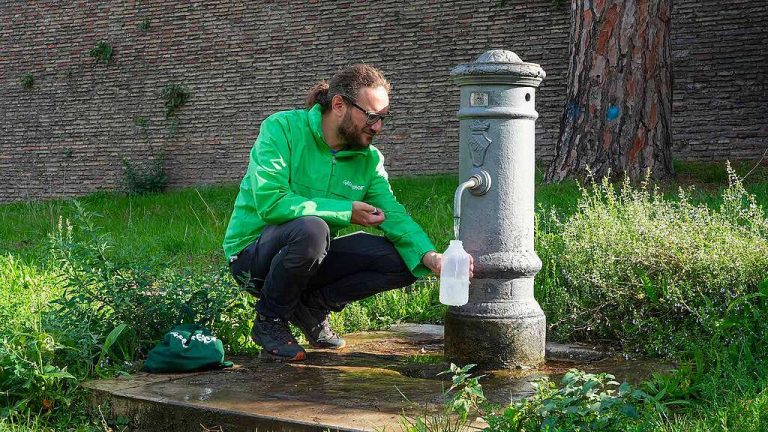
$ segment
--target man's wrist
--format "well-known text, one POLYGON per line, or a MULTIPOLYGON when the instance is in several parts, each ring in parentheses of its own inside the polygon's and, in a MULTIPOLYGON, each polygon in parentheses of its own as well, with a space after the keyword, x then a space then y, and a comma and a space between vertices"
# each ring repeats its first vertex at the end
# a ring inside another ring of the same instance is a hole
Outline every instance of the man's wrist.
POLYGON ((433 269, 435 264, 435 257, 437 256, 437 252, 433 250, 426 252, 422 257, 422 264, 431 269, 433 269))

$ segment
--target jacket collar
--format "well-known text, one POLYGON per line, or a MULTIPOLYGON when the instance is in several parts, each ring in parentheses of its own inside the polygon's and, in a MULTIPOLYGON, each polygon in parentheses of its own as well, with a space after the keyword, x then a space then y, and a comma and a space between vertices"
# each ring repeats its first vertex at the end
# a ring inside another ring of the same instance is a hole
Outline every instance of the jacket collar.
POLYGON ((321 104, 315 104, 308 112, 308 118, 311 131, 314 136, 319 145, 330 148, 329 147, 324 138, 322 128, 322 121, 321 104))

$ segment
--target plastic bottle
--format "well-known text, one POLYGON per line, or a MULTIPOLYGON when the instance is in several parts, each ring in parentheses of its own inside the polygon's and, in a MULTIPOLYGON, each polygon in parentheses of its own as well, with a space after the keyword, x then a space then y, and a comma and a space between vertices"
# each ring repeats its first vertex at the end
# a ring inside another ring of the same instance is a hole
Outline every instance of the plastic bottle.
POLYGON ((441 303, 452 306, 460 306, 468 303, 469 287, 469 279, 470 257, 468 253, 466 253, 460 240, 451 240, 449 246, 442 256, 442 260, 440 276, 440 288, 439 299, 441 303))

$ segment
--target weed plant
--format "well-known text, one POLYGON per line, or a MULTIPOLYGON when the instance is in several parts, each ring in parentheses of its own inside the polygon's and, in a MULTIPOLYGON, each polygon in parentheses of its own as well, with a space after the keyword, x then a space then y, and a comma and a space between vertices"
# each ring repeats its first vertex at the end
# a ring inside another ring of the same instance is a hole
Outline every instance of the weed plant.
POLYGON ((545 263, 541 278, 546 280, 538 294, 544 308, 549 311, 550 331, 556 339, 600 339, 620 342, 625 349, 656 355, 668 355, 678 352, 693 340, 702 341, 712 337, 729 309, 744 307, 741 299, 756 292, 768 269, 768 219, 753 195, 748 194, 739 178, 730 170, 729 185, 722 195, 722 203, 715 209, 691 203, 685 190, 680 190, 677 201, 668 200, 646 183, 636 188, 626 183, 618 187, 605 180, 583 189, 577 212, 571 217, 560 219, 554 213, 538 225, 537 248, 545 263))
POLYGON ((137 27, 141 30, 145 32, 149 30, 150 26, 150 21, 149 19, 145 19, 143 20, 137 24, 137 27))
POLYGON ((168 181, 165 169, 165 157, 161 152, 154 156, 152 160, 146 162, 142 165, 136 163, 127 158, 122 158, 124 189, 126 193, 139 195, 162 192, 166 189, 168 181))
POLYGON ((461 367, 451 364, 449 369, 440 374, 452 374, 451 386, 443 395, 445 410, 439 414, 413 418, 404 417, 400 420, 405 432, 445 431, 470 431, 476 428, 472 421, 484 422, 488 425, 482 429, 488 432, 512 432, 535 431, 553 432, 588 431, 647 431, 649 423, 666 418, 669 411, 664 403, 665 395, 659 392, 655 396, 629 384, 616 382, 614 376, 606 373, 593 374, 573 369, 567 372, 562 379, 559 387, 545 377, 532 383, 533 395, 528 398, 503 405, 494 404, 486 399, 480 381, 484 376, 473 377, 469 372, 475 365, 471 364, 461 367))
POLYGON ((52 282, 51 277, 22 262, 10 255, 0 256, 0 331, 1 342, 0 347, 0 397, 3 403, 0 407, 0 418, 8 416, 12 412, 49 409, 59 403, 67 400, 67 395, 61 390, 74 378, 66 369, 66 365, 60 366, 52 362, 54 354, 62 348, 61 344, 44 329, 41 310, 45 308, 51 294, 45 287, 52 282))
POLYGON ((249 319, 240 312, 248 310, 248 297, 242 293, 222 267, 201 269, 197 273, 186 269, 164 268, 161 264, 121 262, 112 259, 109 254, 113 244, 109 235, 99 232, 94 223, 94 215, 81 208, 72 224, 63 223, 52 237, 52 254, 58 265, 58 273, 63 291, 61 297, 54 301, 57 322, 69 321, 74 325, 84 323, 98 334, 107 335, 123 323, 126 333, 114 337, 128 337, 134 343, 127 343, 138 351, 136 352, 120 348, 121 356, 115 356, 113 350, 107 358, 128 362, 145 353, 147 349, 174 325, 182 323, 199 323, 209 327, 218 335, 230 352, 242 351, 242 345, 249 335, 244 325, 249 319))
POLYGON ((170 84, 163 87, 160 95, 164 102, 166 109, 165 114, 168 119, 177 112, 182 106, 186 104, 190 97, 190 92, 183 86, 179 84, 170 84))
POLYGON ((104 64, 108 64, 112 56, 113 52, 112 46, 108 42, 104 41, 99 41, 89 52, 90 56, 100 62, 104 64))
POLYGON ((32 87, 34 83, 34 76, 30 73, 24 73, 20 78, 20 82, 22 86, 23 87, 28 89, 32 87))
POLYGON ((488 422, 490 431, 619 431, 642 430, 639 426, 645 420, 643 416, 653 416, 666 413, 664 406, 643 390, 635 388, 626 382, 622 383, 615 381, 615 377, 607 373, 591 374, 576 370, 571 370, 563 377, 560 388, 548 380, 543 379, 533 383, 535 391, 533 396, 488 413, 485 418, 488 422))

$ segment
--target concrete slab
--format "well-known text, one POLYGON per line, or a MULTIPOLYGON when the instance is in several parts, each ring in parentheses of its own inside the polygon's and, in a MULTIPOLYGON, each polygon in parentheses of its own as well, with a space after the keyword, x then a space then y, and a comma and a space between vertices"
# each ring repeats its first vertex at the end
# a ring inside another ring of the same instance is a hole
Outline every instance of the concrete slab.
MULTIPOLYGON (((317 431, 400 430, 403 419, 439 413, 444 405, 440 395, 450 386, 450 376, 436 374, 449 367, 442 357, 442 326, 401 325, 386 331, 346 335, 347 347, 341 351, 308 350, 308 360, 298 363, 278 363, 243 357, 230 358, 237 366, 226 370, 185 374, 156 374, 138 373, 130 377, 92 381, 82 384, 92 390, 94 404, 110 402, 110 416, 127 418, 133 431, 317 431)), ((543 367, 529 370, 487 371, 481 382, 487 396, 492 400, 503 403, 526 396, 532 392, 530 382, 545 375, 555 378, 577 364, 570 361, 548 361, 543 367)), ((649 372, 636 361, 622 365, 620 360, 577 365, 584 370, 616 372, 619 379, 629 379, 649 372)), ((659 367, 649 363, 651 370, 659 367)))

